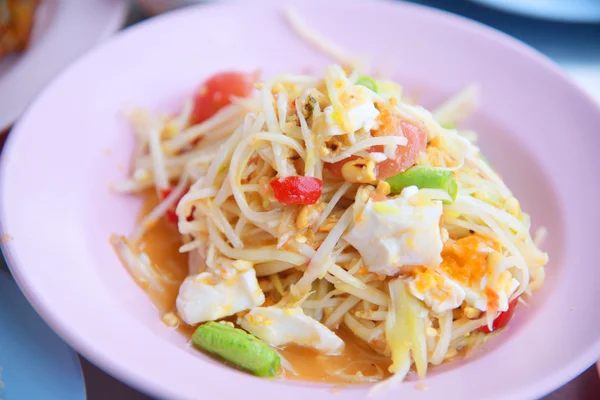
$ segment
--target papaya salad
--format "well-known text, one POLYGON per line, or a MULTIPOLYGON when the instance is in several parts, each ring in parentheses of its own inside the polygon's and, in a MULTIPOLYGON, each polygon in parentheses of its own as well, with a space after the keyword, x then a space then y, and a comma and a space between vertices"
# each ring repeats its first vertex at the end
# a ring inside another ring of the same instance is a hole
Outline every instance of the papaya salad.
POLYGON ((473 350, 507 325, 516 306, 542 285, 547 258, 530 235, 530 219, 496 171, 481 154, 470 133, 455 127, 472 103, 475 88, 469 87, 432 112, 407 100, 398 84, 361 75, 356 69, 331 64, 321 77, 284 73, 262 82, 253 74, 221 71, 203 83, 177 116, 157 115, 138 110, 130 115, 137 136, 131 176, 116 187, 121 193, 154 193, 159 203, 143 217, 130 237, 112 236, 112 245, 131 274, 147 291, 157 293, 175 286, 172 309, 162 309, 163 319, 172 326, 187 327, 194 346, 258 376, 298 376, 292 349, 309 349, 313 362, 347 356, 350 343, 386 362, 363 367, 330 369, 327 374, 348 382, 377 382, 376 391, 403 381, 412 368, 423 378, 428 368, 473 350), (187 258, 184 274, 176 278, 148 256, 150 248, 138 245, 150 229, 169 220, 179 252, 187 258))

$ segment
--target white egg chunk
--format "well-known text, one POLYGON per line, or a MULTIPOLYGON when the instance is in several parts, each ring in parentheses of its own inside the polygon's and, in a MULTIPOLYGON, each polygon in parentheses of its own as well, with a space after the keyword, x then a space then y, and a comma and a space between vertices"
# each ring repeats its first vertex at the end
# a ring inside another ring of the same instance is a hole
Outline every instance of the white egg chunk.
POLYGON ((332 106, 327 106, 323 111, 325 124, 324 125, 324 129, 318 133, 325 136, 329 136, 344 135, 345 132, 341 125, 337 123, 334 119, 333 114, 334 116, 334 110, 332 106))
POLYGON ((378 125, 376 120, 380 113, 379 112, 371 101, 368 101, 353 107, 348 111, 348 116, 350 125, 355 132, 361 129, 361 128, 368 132, 372 129, 378 125))
POLYGON ((481 290, 475 290, 468 287, 464 285, 461 285, 465 293, 465 301, 467 305, 473 307, 477 309, 485 312, 487 310, 487 306, 488 302, 487 297, 481 290))
POLYGON ((427 306, 436 313, 440 314, 459 307, 465 299, 466 294, 459 284, 435 271, 427 270, 422 271, 417 271, 414 276, 407 280, 409 290, 411 294, 420 300, 424 301, 427 306))
POLYGON ((348 98, 342 98, 342 103, 347 109, 350 126, 356 131, 362 128, 367 132, 378 126, 377 118, 379 117, 380 113, 378 109, 376 108, 368 89, 360 85, 354 85, 348 98))
POLYGON ((238 323, 242 328, 271 345, 277 347, 294 344, 306 347, 311 347, 320 352, 327 355, 335 355, 340 354, 344 347, 344 342, 334 333, 324 325, 312 318, 304 314, 303 310, 299 307, 289 308, 271 307, 254 308, 242 318, 238 318, 238 323))
POLYGON ((465 300, 466 304, 477 309, 485 312, 489 309, 493 309, 502 312, 508 310, 510 297, 517 289, 520 284, 518 280, 514 278, 508 271, 504 271, 497 280, 495 284, 491 284, 482 289, 478 288, 473 288, 461 285, 465 293, 465 300))
POLYGON ((399 268, 405 265, 414 266, 420 265, 427 266, 437 266, 442 262, 441 253, 443 246, 439 224, 442 213, 442 204, 438 201, 425 200, 417 202, 411 202, 411 197, 418 193, 418 189, 414 187, 408 187, 403 190, 401 195, 395 198, 379 202, 368 200, 362 212, 358 217, 353 228, 345 235, 345 239, 359 251, 368 270, 377 274, 394 275, 398 272, 399 268))
POLYGON ((499 275, 498 279, 494 282, 492 286, 494 291, 498 296, 498 311, 507 311, 509 307, 509 300, 511 295, 516 291, 520 284, 518 280, 513 277, 509 271, 505 270, 499 275))
MULTIPOLYGON (((364 129, 366 133, 372 129, 377 128, 378 124, 377 119, 380 113, 375 106, 368 91, 365 87, 359 85, 355 85, 341 95, 341 103, 347 115, 347 127, 354 132, 364 129)), ((340 135, 348 133, 340 123, 339 119, 335 117, 334 106, 329 106, 324 109, 326 128, 324 132, 327 135, 340 135)))
POLYGON ((232 267, 225 276, 218 275, 214 272, 203 272, 186 278, 180 287, 176 302, 176 307, 180 316, 187 324, 192 325, 203 322, 216 320, 249 309, 262 305, 266 299, 259 286, 254 269, 250 268, 244 271, 239 271, 232 267))

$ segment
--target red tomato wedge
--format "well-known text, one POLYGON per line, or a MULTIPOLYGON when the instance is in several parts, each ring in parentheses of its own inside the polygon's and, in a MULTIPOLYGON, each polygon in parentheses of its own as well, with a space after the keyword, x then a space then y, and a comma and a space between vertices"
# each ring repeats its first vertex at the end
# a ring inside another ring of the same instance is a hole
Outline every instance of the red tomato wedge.
POLYGON ((190 124, 194 125, 202 122, 210 118, 218 111, 231 103, 231 96, 241 97, 245 97, 249 96, 253 89, 253 85, 256 78, 256 74, 249 74, 238 72, 222 72, 212 76, 200 86, 196 93, 194 101, 193 109, 190 120, 190 124))
MULTIPOLYGON (((165 215, 168 220, 176 224, 178 223, 178 218, 176 212, 176 208, 179 202, 186 192, 184 192, 178 200, 177 198, 177 200, 173 206, 168 209, 165 215)), ((172 188, 168 188, 166 189, 160 189, 160 199, 161 201, 168 197, 172 191, 172 188)))
POLYGON ((514 310, 518 302, 518 297, 510 301, 507 311, 500 313, 494 321, 492 327, 493 329, 490 331, 487 325, 480 327, 479 330, 485 333, 490 333, 493 331, 504 328, 509 322, 514 314, 514 310))
MULTIPOLYGON (((377 164, 377 179, 384 179, 395 175, 411 167, 416 163, 419 152, 425 150, 427 142, 427 137, 426 133, 422 128, 405 121, 400 121, 396 129, 392 134, 398 136, 402 135, 407 138, 407 142, 406 146, 397 146, 394 159, 389 159, 377 164)), ((357 156, 352 156, 335 163, 326 163, 325 166, 328 171, 335 176, 342 177, 341 171, 344 164, 349 161, 358 158, 357 156)), ((373 146, 367 151, 372 152, 384 152, 383 146, 373 146)))
POLYGON ((319 178, 300 176, 288 176, 290 177, 281 178, 274 180, 270 183, 274 193, 275 198, 280 202, 284 204, 299 204, 306 205, 315 204, 319 199, 322 193, 323 182, 319 178))

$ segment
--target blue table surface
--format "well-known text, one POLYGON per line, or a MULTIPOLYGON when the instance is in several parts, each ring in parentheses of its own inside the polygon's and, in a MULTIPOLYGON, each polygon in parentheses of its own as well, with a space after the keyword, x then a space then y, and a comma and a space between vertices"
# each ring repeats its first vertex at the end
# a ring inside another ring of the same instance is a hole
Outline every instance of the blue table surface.
MULTIPOLYGON (((555 61, 600 102, 600 24, 584 23, 565 23, 533 19, 500 11, 466 0, 411 0, 411 2, 438 8, 473 19, 502 31, 530 45, 555 61)), ((86 360, 81 358, 87 388, 88 400, 123 399, 133 400, 150 398, 111 377, 86 360)), ((600 398, 600 380, 595 367, 591 367, 576 379, 544 398, 544 400, 582 399, 583 400, 600 398)), ((129 19, 130 25, 144 18, 139 10, 133 6, 129 19)), ((0 260, 0 268, 6 268, 4 261, 0 260)), ((542 1, 540 0, 522 0, 526 1, 542 1)))
POLYGON ((84 400, 86 396, 83 374, 77 354, 49 328, 30 305, 8 273, 0 268, 0 398, 8 400, 47 398, 62 398, 72 400, 84 400))

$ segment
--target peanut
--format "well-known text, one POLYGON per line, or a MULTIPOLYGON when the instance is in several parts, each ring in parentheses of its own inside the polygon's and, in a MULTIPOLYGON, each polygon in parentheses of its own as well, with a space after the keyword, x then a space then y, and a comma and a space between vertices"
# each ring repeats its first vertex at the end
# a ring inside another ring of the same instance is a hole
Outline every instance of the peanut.
POLYGON ((360 159, 349 161, 344 164, 342 168, 342 175, 345 180, 349 182, 364 183, 368 183, 372 182, 376 179, 375 168, 376 163, 372 160, 364 158, 360 158, 360 159))

